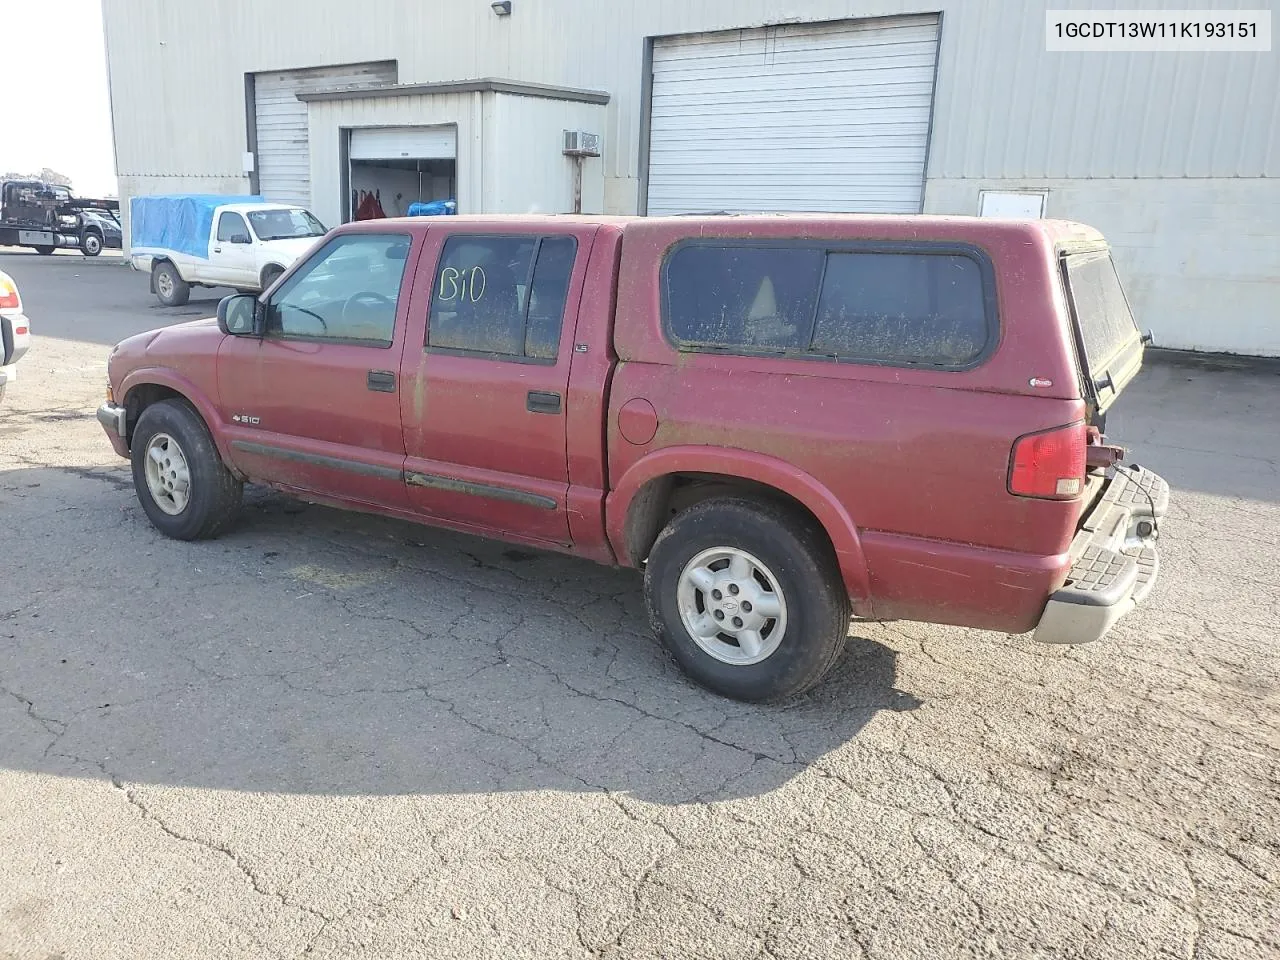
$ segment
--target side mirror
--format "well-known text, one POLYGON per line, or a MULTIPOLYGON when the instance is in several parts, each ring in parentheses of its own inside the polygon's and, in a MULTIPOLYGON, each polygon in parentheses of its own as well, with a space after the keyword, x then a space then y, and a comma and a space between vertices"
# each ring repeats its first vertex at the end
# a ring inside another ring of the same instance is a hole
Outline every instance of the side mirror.
POLYGON ((237 233, 231 235, 229 242, 233 244, 250 244, 251 240, 248 234, 244 233, 237 233))
POLYGON ((219 303, 217 313, 218 328, 225 334, 232 336, 260 336, 262 329, 261 321, 265 315, 264 307, 260 304, 256 294, 237 294, 225 297, 219 303))

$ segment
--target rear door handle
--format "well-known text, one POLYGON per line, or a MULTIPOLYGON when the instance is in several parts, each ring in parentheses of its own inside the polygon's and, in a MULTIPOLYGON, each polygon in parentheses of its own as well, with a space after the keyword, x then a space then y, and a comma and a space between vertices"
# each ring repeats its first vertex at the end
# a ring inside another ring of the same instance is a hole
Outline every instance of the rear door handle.
POLYGON ((222 248, 219 246, 215 246, 213 251, 218 253, 222 252, 222 248))
POLYGON ((396 388, 396 376, 393 371, 381 370, 370 370, 367 374, 367 387, 370 391, 393 393, 396 388))
POLYGON ((561 397, 559 393, 539 391, 528 391, 526 408, 529 413, 559 414, 561 410, 561 397))

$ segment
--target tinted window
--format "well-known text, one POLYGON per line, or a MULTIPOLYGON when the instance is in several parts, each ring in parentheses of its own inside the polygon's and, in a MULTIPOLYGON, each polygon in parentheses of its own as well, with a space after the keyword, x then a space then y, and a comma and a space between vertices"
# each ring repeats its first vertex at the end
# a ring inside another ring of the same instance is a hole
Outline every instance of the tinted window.
POLYGON ((982 266, 971 256, 947 253, 829 251, 817 246, 768 247, 751 245, 731 246, 698 243, 679 247, 668 260, 665 282, 667 319, 673 339, 685 345, 747 351, 772 351, 891 363, 923 363, 946 366, 965 365, 980 356, 990 339, 988 304, 982 266))
POLYGON ((820 354, 858 359, 956 365, 968 363, 981 354, 987 342, 986 316, 980 268, 975 260, 959 255, 876 253, 830 253, 827 262, 811 350, 820 354))
POLYGON ((1102 253, 1075 255, 1066 258, 1066 270, 1076 316, 1091 372, 1097 375, 1120 349, 1140 336, 1124 295, 1110 254, 1102 253))
POLYGON ((428 330, 428 346, 433 347, 538 359, 554 359, 557 354, 567 293, 576 251, 576 240, 571 237, 501 237, 456 235, 446 240, 435 279, 428 330))
POLYGON ((248 233, 244 220, 239 214, 227 211, 220 214, 216 238, 218 241, 229 242, 233 236, 242 235, 247 237, 248 233))
POLYGON ((795 350, 807 349, 822 268, 823 250, 811 248, 780 248, 691 245, 679 249, 671 258, 667 274, 668 313, 671 330, 677 340, 700 345, 795 350))
POLYGON ((268 313, 268 333, 283 337, 340 341, 387 347, 394 338, 396 308, 411 238, 399 235, 359 234, 336 237, 307 261, 271 298, 268 313))

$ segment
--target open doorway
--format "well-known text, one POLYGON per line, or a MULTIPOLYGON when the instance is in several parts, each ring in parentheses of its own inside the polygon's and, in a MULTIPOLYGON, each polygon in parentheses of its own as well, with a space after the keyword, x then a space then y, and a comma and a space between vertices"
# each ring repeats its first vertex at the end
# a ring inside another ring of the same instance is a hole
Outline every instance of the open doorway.
POLYGON ((407 216, 410 204, 456 198, 456 160, 384 159, 380 160, 351 160, 350 219, 355 220, 407 216))
POLYGON ((349 194, 346 200, 346 220, 359 220, 406 216, 412 204, 456 199, 457 181, 456 146, 456 127, 448 125, 431 127, 384 127, 351 129, 349 145, 349 194))

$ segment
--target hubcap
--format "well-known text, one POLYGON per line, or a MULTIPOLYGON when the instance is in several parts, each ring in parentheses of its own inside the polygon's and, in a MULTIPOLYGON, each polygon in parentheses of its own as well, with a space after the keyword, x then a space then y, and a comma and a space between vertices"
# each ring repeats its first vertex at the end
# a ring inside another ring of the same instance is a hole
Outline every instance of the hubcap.
POLYGON ((718 547, 701 552, 689 561, 680 575, 677 588, 677 604, 684 626, 699 647, 718 660, 735 665, 748 665, 763 661, 777 650, 784 637, 787 619, 787 607, 777 579, 761 561, 746 551, 733 547, 718 547))
POLYGON ((157 289, 163 296, 168 297, 171 295, 173 288, 173 283, 167 272, 160 272, 157 277, 157 289))
POLYGON ((185 455, 176 441, 168 434, 156 433, 147 445, 144 470, 149 492, 156 505, 166 514, 176 516, 184 511, 189 501, 190 474, 185 455))

